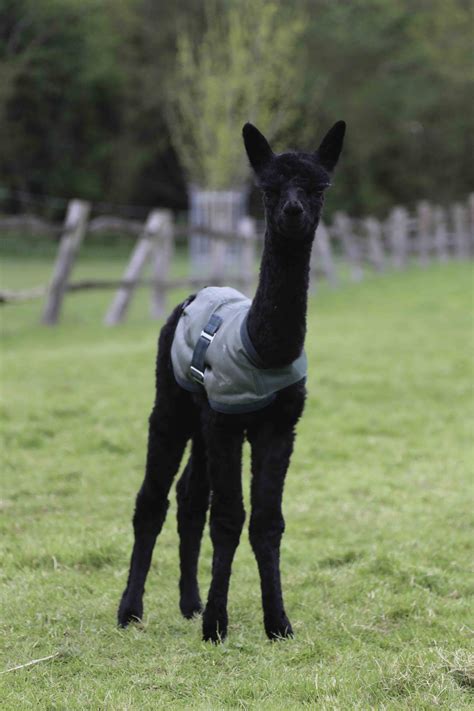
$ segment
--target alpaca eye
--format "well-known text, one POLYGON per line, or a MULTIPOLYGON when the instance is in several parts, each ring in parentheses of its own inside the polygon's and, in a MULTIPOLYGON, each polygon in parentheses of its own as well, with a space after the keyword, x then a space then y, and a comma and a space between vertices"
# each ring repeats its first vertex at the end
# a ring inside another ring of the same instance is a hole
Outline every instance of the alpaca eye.
POLYGON ((308 189, 308 191, 307 191, 309 195, 317 197, 321 197, 326 189, 332 185, 329 183, 325 183, 327 184, 320 185, 316 187, 308 189))

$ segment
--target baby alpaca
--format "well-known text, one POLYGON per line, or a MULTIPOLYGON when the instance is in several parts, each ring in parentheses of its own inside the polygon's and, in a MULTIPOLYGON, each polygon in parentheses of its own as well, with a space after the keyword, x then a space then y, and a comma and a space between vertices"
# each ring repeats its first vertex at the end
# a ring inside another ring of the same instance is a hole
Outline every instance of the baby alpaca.
POLYGON ((231 566, 245 520, 241 478, 241 460, 244 437, 250 442, 252 475, 249 535, 260 573, 264 626, 270 639, 292 636, 292 628, 284 607, 280 576, 280 542, 284 530, 282 495, 295 437, 295 427, 303 411, 306 391, 304 346, 311 249, 330 176, 338 161, 345 133, 345 122, 335 123, 315 153, 289 152, 275 155, 263 135, 248 122, 243 129, 245 147, 264 199, 266 230, 258 287, 251 302, 233 289, 206 288, 176 307, 160 333, 156 372, 156 398, 150 418, 145 478, 137 496, 133 524, 135 537, 127 585, 117 613, 120 626, 142 617, 145 584, 155 542, 166 517, 169 492, 188 440, 192 441, 190 456, 177 486, 180 569, 180 610, 186 618, 202 611, 197 575, 201 539, 210 503, 210 530, 213 547, 212 579, 203 616, 203 639, 217 642, 227 636, 227 603, 231 566))

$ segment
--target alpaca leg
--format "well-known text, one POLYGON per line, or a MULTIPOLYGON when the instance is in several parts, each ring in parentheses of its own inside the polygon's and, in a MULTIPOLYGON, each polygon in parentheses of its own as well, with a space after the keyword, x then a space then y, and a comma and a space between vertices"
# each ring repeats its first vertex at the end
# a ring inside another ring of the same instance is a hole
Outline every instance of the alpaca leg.
POLYGON ((177 485, 177 501, 178 505, 177 516, 180 541, 180 609, 184 617, 189 618, 202 611, 197 575, 200 547, 209 501, 210 490, 206 466, 206 458, 204 444, 200 431, 195 433, 193 440, 191 456, 177 485))
POLYGON ((285 477, 293 447, 294 437, 293 430, 278 432, 269 425, 253 433, 248 433, 252 451, 252 472, 251 501, 252 509, 249 530, 251 544, 255 554, 260 574, 264 624, 267 635, 270 639, 292 636, 292 628, 284 609, 281 585, 280 568, 280 543, 284 528, 284 521, 282 513, 282 497, 285 477))
POLYGON ((203 639, 215 642, 225 638, 227 631, 227 601, 232 562, 240 537, 245 518, 242 496, 241 465, 243 434, 216 429, 209 430, 206 439, 208 458, 208 468, 212 492, 211 503, 210 526, 213 550, 212 579, 203 618, 203 639))
MULTIPOLYGON (((134 619, 141 619, 143 612, 143 605, 142 601, 145 583, 151 562, 152 554, 156 539, 162 528, 168 507, 168 494, 174 477, 178 469, 185 446, 190 434, 189 426, 184 416, 178 420, 170 415, 169 411, 162 414, 163 407, 155 406, 150 419, 147 459, 145 478, 137 496, 133 524, 135 538, 127 585, 122 597, 118 613, 118 621, 121 626, 125 626, 134 619)), ((178 398, 182 395, 176 392, 178 398)))

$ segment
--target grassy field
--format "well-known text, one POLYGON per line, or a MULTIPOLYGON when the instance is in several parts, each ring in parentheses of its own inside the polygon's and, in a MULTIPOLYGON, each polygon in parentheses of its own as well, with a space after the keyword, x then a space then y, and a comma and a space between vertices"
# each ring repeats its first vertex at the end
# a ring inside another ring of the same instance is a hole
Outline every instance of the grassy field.
MULTIPOLYGON (((153 371, 158 325, 147 319, 146 293, 140 295, 125 326, 112 330, 100 325, 110 293, 68 296, 62 325, 52 330, 38 327, 39 303, 5 307, 2 313, 2 455, 1 538, 2 542, 0 700, 1 709, 337 709, 473 709, 472 531, 472 271, 469 265, 453 264, 389 275, 332 291, 325 287, 311 300, 307 348, 310 366, 309 396, 285 490, 286 531, 281 552, 287 610, 297 635, 293 641, 268 643, 262 628, 257 569, 245 534, 237 553, 230 593, 228 642, 218 647, 200 641, 200 619, 189 622, 179 617, 177 589, 177 541, 174 500, 157 548, 147 587, 144 624, 122 631, 115 627, 116 607, 125 581, 132 538, 131 514, 144 463, 147 419, 153 396, 153 371), (52 654, 54 658, 14 671, 5 670, 52 654)), ((10 288, 43 283, 50 269, 50 256, 32 253, 26 260, 10 253, 2 261, 3 283, 10 288)), ((98 256, 81 261, 78 276, 119 274, 122 261, 98 256)), ((200 568, 203 592, 209 583, 211 551, 207 535, 200 568)), ((244 477, 247 492, 249 480, 247 453, 244 477)))

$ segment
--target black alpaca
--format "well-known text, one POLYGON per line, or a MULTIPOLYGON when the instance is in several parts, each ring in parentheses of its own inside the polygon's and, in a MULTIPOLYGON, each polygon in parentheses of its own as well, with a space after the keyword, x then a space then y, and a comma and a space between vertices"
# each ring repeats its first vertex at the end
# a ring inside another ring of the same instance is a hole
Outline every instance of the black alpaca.
MULTIPOLYGON (((148 448, 145 477, 137 498, 133 522, 135 538, 128 581, 119 606, 118 620, 121 627, 142 616, 144 587, 156 539, 162 528, 168 507, 168 495, 187 442, 192 439, 191 456, 177 485, 178 529, 180 540, 180 610, 186 618, 202 610, 197 577, 200 544, 208 507, 210 502, 210 529, 213 546, 212 580, 203 616, 203 639, 215 641, 225 638, 227 630, 227 601, 232 562, 246 517, 242 499, 241 456, 244 437, 250 442, 252 463, 250 539, 259 569, 265 629, 269 638, 292 636, 292 628, 284 608, 280 577, 279 554, 284 525, 282 513, 282 492, 295 438, 295 427, 302 413, 306 394, 304 380, 278 391, 271 404, 257 411, 237 414, 223 414, 212 409, 204 391, 192 393, 177 384, 170 355, 174 335, 184 307, 178 305, 160 333, 156 373, 156 398, 149 422, 148 448)), ((244 126, 243 133, 246 150, 263 194, 267 226, 258 287, 247 317, 248 335, 264 369, 286 367, 301 355, 304 346, 311 247, 323 204, 325 191, 341 151, 345 130, 345 122, 337 122, 328 133, 315 153, 291 152, 275 155, 262 134, 251 123, 244 126)))

